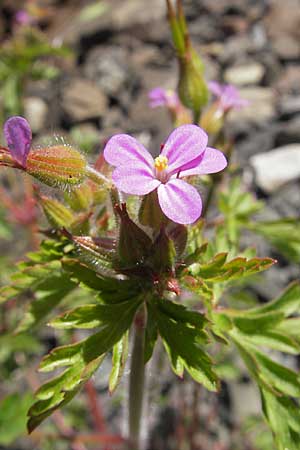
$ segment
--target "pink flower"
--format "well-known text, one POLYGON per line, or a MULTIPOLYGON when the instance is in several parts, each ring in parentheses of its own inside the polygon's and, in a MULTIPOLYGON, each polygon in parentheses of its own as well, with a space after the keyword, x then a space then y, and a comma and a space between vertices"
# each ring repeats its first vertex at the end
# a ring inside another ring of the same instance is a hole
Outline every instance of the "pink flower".
POLYGON ((227 162, 222 152, 213 148, 207 147, 208 136, 201 128, 195 125, 182 125, 174 130, 169 136, 159 156, 154 159, 148 151, 134 138, 125 134, 115 135, 108 142, 104 150, 104 157, 108 163, 116 167, 112 175, 113 180, 117 188, 124 193, 143 196, 157 189, 159 204, 164 214, 175 223, 188 224, 195 222, 201 216, 202 204, 201 197, 195 188, 182 179, 186 176, 208 174, 221 171, 226 167, 227 162))
POLYGON ((233 108, 240 108, 248 105, 249 101, 241 98, 239 92, 236 87, 230 84, 225 84, 223 85, 215 81, 212 81, 207 84, 210 90, 217 98, 219 102, 221 109, 226 112, 233 108))
POLYGON ((22 10, 17 11, 14 18, 15 18, 15 22, 20 25, 28 25, 32 23, 33 21, 33 19, 31 15, 25 10, 21 9, 22 10))
POLYGON ((151 108, 155 108, 161 106, 165 106, 168 108, 172 109, 176 109, 180 104, 180 103, 179 99, 175 91, 170 90, 166 90, 162 88, 158 87, 151 90, 148 95, 149 97, 149 104, 151 108))
POLYGON ((25 168, 28 155, 31 147, 32 135, 31 129, 29 124, 24 117, 17 116, 12 116, 5 122, 4 127, 4 135, 8 145, 11 155, 16 162, 25 168))

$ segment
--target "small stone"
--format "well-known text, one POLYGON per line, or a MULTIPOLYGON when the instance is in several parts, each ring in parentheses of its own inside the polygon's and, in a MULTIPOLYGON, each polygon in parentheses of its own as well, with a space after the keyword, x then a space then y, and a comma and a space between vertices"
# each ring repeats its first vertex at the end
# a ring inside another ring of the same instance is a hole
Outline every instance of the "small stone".
POLYGON ((297 60, 300 56, 300 45, 298 41, 293 36, 289 36, 285 35, 282 34, 274 39, 272 43, 272 45, 276 54, 278 55, 281 60, 297 60))
POLYGON ((292 119, 287 122, 286 121, 282 122, 281 127, 281 129, 276 141, 277 145, 284 145, 297 142, 300 142, 300 114, 296 114, 292 119))
POLYGON ((257 414, 260 408, 260 397, 259 392, 256 386, 252 383, 237 383, 237 382, 229 385, 232 402, 232 411, 234 419, 236 423, 241 423, 252 414, 257 414), (243 401, 240 400, 243 399, 243 401))
POLYGON ((224 77, 226 82, 236 85, 241 86, 252 84, 259 84, 264 76, 265 70, 262 64, 256 62, 251 63, 237 66, 230 67, 226 70, 224 77))
POLYGON ((72 80, 69 85, 64 88, 63 93, 63 108, 72 121, 81 121, 93 118, 102 117, 105 113, 107 105, 107 98, 99 88, 91 81, 77 78, 72 80))
POLYGON ((280 99, 279 110, 282 116, 289 116, 298 113, 300 113, 300 95, 296 96, 286 96, 280 99))
POLYGON ((30 124, 31 129, 33 133, 38 133, 44 128, 48 111, 48 107, 44 100, 38 97, 28 97, 24 99, 24 114, 26 118, 30 124))
POLYGON ((300 66, 298 65, 292 65, 292 64, 287 66, 282 75, 279 79, 275 86, 279 93, 283 95, 284 94, 288 95, 293 94, 291 95, 299 94, 300 96, 300 66))
POLYGON ((126 91, 135 78, 130 66, 128 62, 129 58, 126 49, 115 46, 100 46, 94 48, 90 53, 87 59, 84 70, 85 74, 89 79, 94 81, 106 95, 113 97, 119 97, 120 93, 126 91))
POLYGON ((249 105, 238 110, 232 110, 229 115, 229 120, 233 122, 240 121, 249 121, 249 122, 261 124, 261 122, 267 121, 271 119, 275 116, 275 98, 274 92, 271 88, 255 87, 247 87, 249 88, 244 88, 239 91, 242 98, 249 100, 249 105))
POLYGON ((250 163, 254 169, 256 177, 256 184, 263 190, 268 193, 274 192, 287 183, 295 180, 300 177, 300 144, 290 144, 264 153, 260 153, 250 158, 250 163))
POLYGON ((119 30, 123 29, 130 28, 137 25, 146 25, 154 22, 160 19, 163 19, 166 13, 165 4, 165 0, 151 0, 151 8, 148 2, 146 3, 140 0, 130 0, 132 1, 121 2, 118 6, 113 12, 113 19, 112 23, 113 27, 119 30))

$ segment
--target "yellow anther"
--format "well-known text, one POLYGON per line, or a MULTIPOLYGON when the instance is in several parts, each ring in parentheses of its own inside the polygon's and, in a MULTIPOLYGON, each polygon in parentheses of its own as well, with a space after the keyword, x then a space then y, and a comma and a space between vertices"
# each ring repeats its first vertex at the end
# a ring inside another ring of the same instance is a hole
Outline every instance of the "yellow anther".
POLYGON ((159 172, 165 170, 168 166, 168 158, 166 156, 160 155, 159 156, 155 158, 154 163, 155 167, 159 172))

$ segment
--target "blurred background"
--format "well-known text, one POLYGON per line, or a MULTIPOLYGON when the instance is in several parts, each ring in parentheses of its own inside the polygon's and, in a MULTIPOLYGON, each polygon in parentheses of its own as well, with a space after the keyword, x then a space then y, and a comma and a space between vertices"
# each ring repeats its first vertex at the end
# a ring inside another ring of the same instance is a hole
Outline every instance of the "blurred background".
MULTIPOLYGON (((150 149, 158 148, 173 127, 165 108, 149 108, 148 92, 156 86, 175 90, 178 77, 176 60, 166 19, 166 0, 127 0, 71 1, 1 0, 0 8, 0 125, 11 115, 23 115, 31 125, 35 143, 62 141, 75 144, 94 162, 110 135, 121 132, 131 133, 150 149)), ((260 214, 264 220, 300 216, 300 4, 299 0, 182 0, 194 46, 204 59, 206 79, 235 84, 243 98, 250 100, 249 106, 229 114, 228 132, 235 145, 234 161, 246 186, 266 201, 266 207, 260 214)), ((113 398, 108 397, 106 381, 110 368, 109 361, 101 367, 101 372, 67 408, 56 414, 29 437, 25 434, 26 412, 32 401, 32 393, 41 383, 36 368, 42 355, 54 346, 66 342, 68 337, 43 327, 35 333, 20 337, 6 334, 23 310, 14 309, 11 302, 0 314, 0 449, 73 450, 101 449, 112 450, 123 449, 121 439, 123 416, 122 406, 125 395, 121 386, 113 398)), ((150 397, 147 427, 150 431, 149 450, 272 450, 273 446, 270 434, 259 415, 260 401, 258 392, 233 354, 230 362, 223 367, 224 384, 220 394, 214 395, 188 381, 178 380, 161 361, 161 373, 150 375, 150 397)), ((16 264, 27 252, 36 249, 40 238, 36 231, 40 225, 41 212, 37 209, 31 180, 1 169, 0 205, 0 283, 5 285, 16 264)), ((291 281, 299 276, 300 242, 293 255, 280 256, 263 240, 254 242, 260 256, 274 256, 280 261, 251 288, 262 302, 273 298, 291 281)), ((296 368, 298 362, 292 359, 284 362, 296 368)))

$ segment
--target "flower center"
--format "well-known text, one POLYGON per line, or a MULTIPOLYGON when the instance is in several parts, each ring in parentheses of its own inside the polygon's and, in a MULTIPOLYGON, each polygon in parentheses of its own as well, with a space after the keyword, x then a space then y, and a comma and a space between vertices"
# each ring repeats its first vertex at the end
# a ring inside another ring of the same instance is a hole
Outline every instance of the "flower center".
POLYGON ((162 172, 164 170, 168 167, 168 159, 166 156, 160 155, 159 156, 155 158, 154 163, 155 168, 158 172, 162 172))

